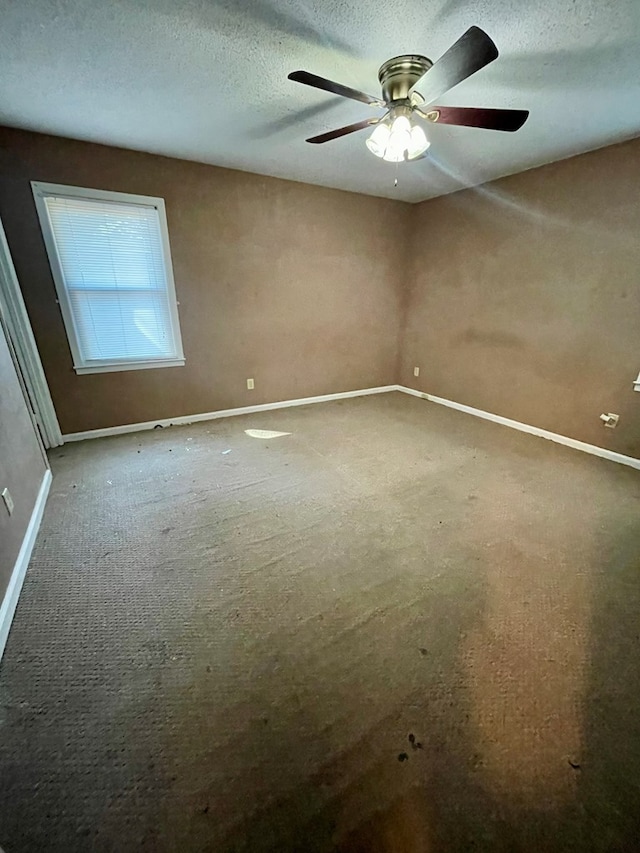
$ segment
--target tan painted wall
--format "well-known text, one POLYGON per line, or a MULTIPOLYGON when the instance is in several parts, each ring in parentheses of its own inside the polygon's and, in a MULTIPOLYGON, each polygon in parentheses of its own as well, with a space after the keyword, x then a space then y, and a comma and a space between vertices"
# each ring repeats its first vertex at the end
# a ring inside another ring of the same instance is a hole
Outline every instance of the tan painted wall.
POLYGON ((636 188, 640 165, 640 139, 414 206, 123 150, 0 128, 0 210, 62 427, 67 432, 397 382, 625 453, 640 455, 640 397, 631 386, 640 365, 640 302, 636 275, 640 265, 640 207, 636 188), (162 196, 166 200, 187 367, 77 377, 73 370, 29 185, 31 179, 162 196), (617 431, 605 430, 598 418, 602 411, 618 412, 622 418, 617 431), (256 379, 256 391, 246 391, 245 379, 256 379), (411 375, 416 364, 422 369, 418 385, 411 375))
POLYGON ((409 206, 395 202, 124 150, 0 128, 0 211, 63 433, 394 383, 397 370, 402 279, 401 259, 409 206), (77 376, 74 372, 30 188, 30 179, 164 197, 166 205, 186 362, 186 367, 77 376), (255 378, 255 392, 246 391, 247 377, 255 378))
POLYGON ((414 207, 414 222, 400 381, 424 391, 621 452, 640 457, 640 395, 631 387, 640 367, 640 140, 634 140, 494 182, 476 190, 467 190, 414 207), (598 415, 609 411, 621 414, 620 426, 614 431, 603 428, 598 415), (420 379, 413 379, 413 365, 420 366, 420 379))
POLYGON ((0 493, 6 486, 10 491, 15 504, 12 516, 7 513, 4 503, 0 501, 0 603, 3 598, 31 516, 46 467, 12 359, 3 327, 0 322, 0 493))

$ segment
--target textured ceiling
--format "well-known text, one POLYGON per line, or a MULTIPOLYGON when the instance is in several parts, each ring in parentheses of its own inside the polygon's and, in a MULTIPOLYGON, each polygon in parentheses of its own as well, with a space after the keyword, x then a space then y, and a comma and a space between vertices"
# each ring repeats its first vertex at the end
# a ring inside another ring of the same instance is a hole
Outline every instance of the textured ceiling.
POLYGON ((640 134, 640 1, 631 0, 315 0, 0 0, 0 123, 376 195, 416 202, 640 134), (286 80, 289 71, 302 68, 378 95, 377 69, 384 60, 399 53, 419 52, 435 60, 471 25, 481 26, 493 38, 501 54, 495 62, 439 99, 442 104, 530 109, 530 120, 515 135, 468 128, 433 126, 426 128, 432 142, 429 159, 397 166, 379 161, 365 149, 366 131, 319 146, 305 144, 305 137, 376 114, 370 108, 286 80))

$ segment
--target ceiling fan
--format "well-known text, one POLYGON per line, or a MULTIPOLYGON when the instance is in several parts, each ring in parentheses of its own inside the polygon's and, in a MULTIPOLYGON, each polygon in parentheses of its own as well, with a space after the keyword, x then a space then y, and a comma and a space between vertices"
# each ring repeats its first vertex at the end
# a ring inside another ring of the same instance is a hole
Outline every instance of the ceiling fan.
POLYGON ((376 98, 362 92, 305 71, 295 71, 288 75, 288 79, 387 110, 381 117, 365 119, 350 125, 309 138, 306 142, 318 144, 373 126, 375 130, 365 142, 372 153, 390 162, 400 162, 423 157, 430 144, 421 125, 412 121, 415 116, 428 122, 481 128, 509 132, 517 131, 527 120, 529 112, 525 110, 438 106, 431 106, 441 95, 496 59, 499 53, 491 38, 480 28, 472 26, 434 63, 423 55, 401 55, 388 60, 380 67, 378 76, 382 89, 382 98, 376 98), (414 89, 420 83, 420 93, 414 89))

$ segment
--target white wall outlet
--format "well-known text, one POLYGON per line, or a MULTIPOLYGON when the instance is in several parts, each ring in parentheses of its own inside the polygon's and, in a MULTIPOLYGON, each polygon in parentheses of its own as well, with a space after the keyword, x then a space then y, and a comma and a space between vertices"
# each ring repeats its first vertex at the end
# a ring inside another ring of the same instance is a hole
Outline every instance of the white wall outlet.
POLYGON ((14 507, 14 502, 12 497, 8 488, 4 488, 1 494, 3 500, 5 504, 8 514, 11 515, 13 511, 14 507))
POLYGON ((419 375, 420 370, 418 366, 415 366, 413 370, 413 373, 414 377, 418 377, 419 375))
POLYGON ((619 421, 619 414, 611 413, 604 413, 599 416, 605 427, 613 429, 616 427, 619 421))
POLYGON ((254 388, 254 379, 252 378, 248 378, 247 381, 247 389, 249 390, 253 390, 254 388))

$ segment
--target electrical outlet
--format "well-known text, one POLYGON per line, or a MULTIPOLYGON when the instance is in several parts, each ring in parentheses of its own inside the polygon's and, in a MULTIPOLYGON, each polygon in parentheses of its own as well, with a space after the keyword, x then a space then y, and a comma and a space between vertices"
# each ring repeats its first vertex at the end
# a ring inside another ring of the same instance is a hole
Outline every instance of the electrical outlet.
POLYGON ((619 415, 615 413, 604 413, 599 416, 605 427, 615 429, 619 421, 619 415))
POLYGON ((247 389, 249 390, 253 390, 254 388, 254 379, 252 378, 248 378, 247 381, 247 389))
POLYGON ((413 372, 414 377, 418 377, 419 375, 420 370, 418 366, 415 366, 413 372))
POLYGON ((2 498, 4 501, 8 514, 11 515, 13 511, 14 507, 14 502, 8 488, 4 488, 1 494, 2 498))

